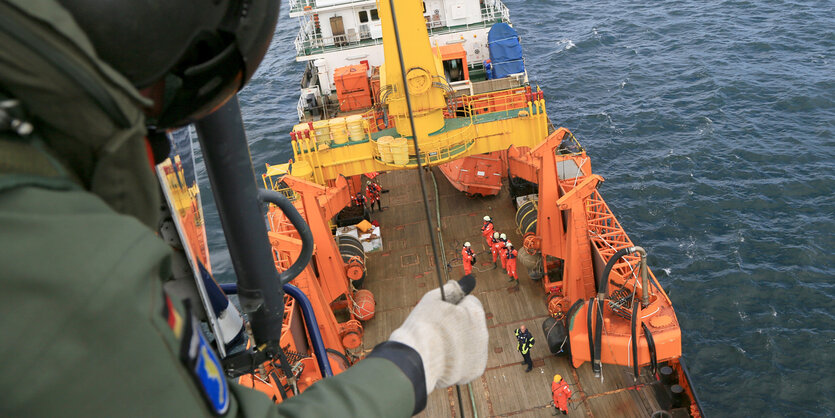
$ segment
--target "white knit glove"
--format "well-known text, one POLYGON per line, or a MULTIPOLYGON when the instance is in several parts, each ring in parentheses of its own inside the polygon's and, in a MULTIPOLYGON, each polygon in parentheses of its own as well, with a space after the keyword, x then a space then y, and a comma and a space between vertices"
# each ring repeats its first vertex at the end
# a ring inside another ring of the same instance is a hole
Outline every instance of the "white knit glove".
POLYGON ((488 343, 488 335, 485 315, 481 302, 475 297, 467 294, 476 285, 473 275, 467 275, 460 282, 450 281, 444 286, 446 301, 442 301, 439 287, 427 292, 409 315, 401 327, 392 333, 390 339, 407 345, 415 349, 422 359, 426 380, 427 395, 435 389, 469 382, 482 375, 486 367, 488 343))

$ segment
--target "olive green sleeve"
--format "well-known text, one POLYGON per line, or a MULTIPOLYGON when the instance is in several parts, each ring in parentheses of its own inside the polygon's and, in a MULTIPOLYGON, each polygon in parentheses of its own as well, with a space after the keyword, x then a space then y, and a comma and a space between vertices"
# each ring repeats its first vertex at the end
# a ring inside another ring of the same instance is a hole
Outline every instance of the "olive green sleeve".
POLYGON ((271 402, 264 404, 268 399, 262 393, 236 385, 231 386, 232 392, 238 401, 240 416, 253 417, 344 417, 407 417, 413 415, 415 396, 411 381, 399 367, 389 360, 382 358, 366 358, 344 372, 332 377, 318 381, 301 394, 276 405, 271 402))

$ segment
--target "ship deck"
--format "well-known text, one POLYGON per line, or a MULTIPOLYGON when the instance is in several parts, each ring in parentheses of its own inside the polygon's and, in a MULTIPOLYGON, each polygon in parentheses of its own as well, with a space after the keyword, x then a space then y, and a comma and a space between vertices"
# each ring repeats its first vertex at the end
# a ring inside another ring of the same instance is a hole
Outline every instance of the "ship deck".
MULTIPOLYGON (((514 209, 510 201, 506 183, 497 197, 469 198, 452 187, 438 169, 434 169, 438 190, 444 252, 447 259, 450 278, 457 279, 463 274, 460 253, 463 242, 470 241, 478 259, 473 271, 477 278, 477 285, 473 293, 482 303, 486 313, 489 336, 488 361, 485 373, 470 384, 460 386, 465 416, 473 416, 471 396, 479 417, 507 416, 530 417, 552 415, 550 385, 554 374, 560 373, 568 382, 574 394, 569 404, 568 415, 594 417, 648 417, 661 408, 658 399, 663 387, 645 368, 640 378, 634 382, 631 368, 603 365, 603 381, 595 377, 588 362, 573 370, 567 357, 550 355, 541 327, 548 314, 544 293, 539 282, 530 279, 522 262, 518 263, 520 286, 516 291, 502 270, 492 268, 492 258, 480 234, 481 218, 488 214, 493 217, 496 230, 507 234, 511 242, 522 245, 514 221, 514 209), (525 374, 512 332, 524 323, 530 330, 538 342, 532 349, 533 371, 525 374)), ((371 216, 380 222, 383 248, 368 255, 366 287, 374 293, 376 301, 376 316, 365 324, 364 348, 369 350, 378 343, 387 339, 391 332, 402 323, 423 294, 438 285, 417 172, 409 170, 386 173, 377 179, 389 192, 382 195, 383 212, 371 216)), ((430 417, 460 417, 456 387, 434 391, 430 396, 425 411, 418 416, 430 417)), ((436 219, 434 188, 431 176, 424 172, 433 219, 436 219)))

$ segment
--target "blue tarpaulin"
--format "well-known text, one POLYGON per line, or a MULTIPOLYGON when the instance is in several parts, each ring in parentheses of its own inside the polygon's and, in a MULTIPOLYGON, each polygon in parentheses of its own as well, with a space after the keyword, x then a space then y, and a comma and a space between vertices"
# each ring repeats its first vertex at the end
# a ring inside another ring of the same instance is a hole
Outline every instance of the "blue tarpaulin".
POLYGON ((525 71, 522 51, 517 32, 506 23, 496 23, 491 28, 488 34, 488 42, 492 71, 491 78, 501 78, 506 77, 511 74, 520 73, 525 71))

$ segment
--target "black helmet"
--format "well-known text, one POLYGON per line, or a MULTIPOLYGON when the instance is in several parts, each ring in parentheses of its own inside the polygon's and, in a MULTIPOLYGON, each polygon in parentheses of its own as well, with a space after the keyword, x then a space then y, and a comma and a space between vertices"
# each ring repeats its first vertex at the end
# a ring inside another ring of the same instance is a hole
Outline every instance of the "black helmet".
POLYGON ((73 16, 90 40, 101 58, 125 76, 139 89, 161 82, 162 97, 156 105, 159 113, 150 115, 149 123, 160 129, 183 125, 200 118, 220 106, 246 84, 266 53, 275 28, 280 0, 195 0, 187 2, 164 0, 103 1, 97 0, 58 0, 73 16))

